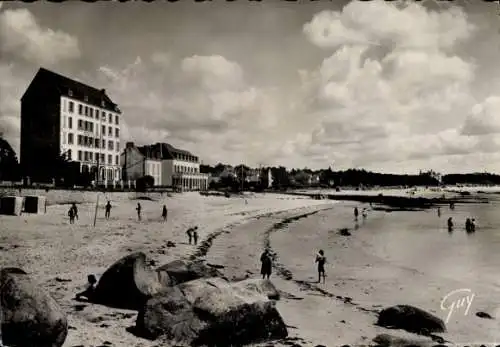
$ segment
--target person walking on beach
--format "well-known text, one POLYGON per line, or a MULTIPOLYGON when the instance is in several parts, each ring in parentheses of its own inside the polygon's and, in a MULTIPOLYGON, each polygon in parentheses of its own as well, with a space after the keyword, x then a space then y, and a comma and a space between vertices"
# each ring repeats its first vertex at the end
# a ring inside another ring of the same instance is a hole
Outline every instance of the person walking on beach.
POLYGON ((168 213, 166 205, 163 205, 162 216, 162 217, 165 223, 167 220, 167 215, 168 213))
POLYGON ((196 227, 192 227, 188 229, 187 229, 186 233, 188 237, 188 241, 191 246, 193 238, 193 233, 196 227))
POLYGON ((69 212, 68 210, 69 221, 70 219, 70 224, 74 224, 75 218, 73 207, 70 207, 69 212))
POLYGON ((260 258, 261 264, 261 269, 262 279, 266 279, 265 278, 269 279, 270 276, 272 271, 272 259, 270 253, 268 249, 266 249, 262 254, 260 258))
POLYGON ((76 218, 77 221, 78 219, 78 209, 75 203, 73 203, 71 207, 72 210, 73 208, 73 212, 74 218, 76 218))
POLYGON ((475 219, 471 219, 470 226, 470 228, 471 232, 475 232, 476 230, 476 228, 475 219))
POLYGON ((198 226, 195 226, 193 230, 193 239, 194 245, 197 245, 198 239, 198 226))
POLYGON ((137 207, 136 209, 138 217, 138 220, 141 221, 141 210, 142 208, 140 203, 137 203, 137 207))
POLYGON ((447 221, 448 229, 449 232, 452 232, 453 230, 453 226, 454 226, 453 224, 452 217, 449 217, 447 221))
POLYGON ((472 223, 470 218, 467 218, 465 224, 465 228, 467 233, 473 232, 471 230, 471 223, 472 223))
POLYGON ((437 213, 438 217, 441 217, 441 210, 439 206, 437 209, 437 213))
POLYGON ((365 208, 363 208, 362 213, 363 220, 365 220, 367 217, 367 209, 365 208))
POLYGON ((110 216, 110 212, 112 207, 109 200, 108 200, 106 205, 105 206, 105 218, 109 220, 110 216))
POLYGON ((323 283, 325 283, 326 279, 325 268, 326 258, 324 255, 324 251, 322 250, 320 250, 316 256, 315 262, 319 265, 317 265, 318 277, 318 283, 322 282, 321 281, 321 277, 323 277, 323 283))
POLYGON ((358 218, 359 212, 357 207, 355 207, 354 210, 354 215, 356 221, 358 218))
POLYGON ((455 205, 452 201, 449 206, 450 210, 454 210, 455 206, 455 205))

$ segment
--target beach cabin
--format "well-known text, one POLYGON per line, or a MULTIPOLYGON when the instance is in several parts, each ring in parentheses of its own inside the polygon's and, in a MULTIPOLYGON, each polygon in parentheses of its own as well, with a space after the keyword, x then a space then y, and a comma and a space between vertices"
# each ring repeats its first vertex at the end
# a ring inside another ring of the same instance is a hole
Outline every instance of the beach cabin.
POLYGON ((0 198, 0 214, 5 215, 13 215, 17 216, 21 215, 23 206, 24 199, 23 197, 15 196, 5 196, 0 198))
POLYGON ((24 212, 37 214, 46 213, 46 197, 44 196, 25 196, 24 199, 24 212))

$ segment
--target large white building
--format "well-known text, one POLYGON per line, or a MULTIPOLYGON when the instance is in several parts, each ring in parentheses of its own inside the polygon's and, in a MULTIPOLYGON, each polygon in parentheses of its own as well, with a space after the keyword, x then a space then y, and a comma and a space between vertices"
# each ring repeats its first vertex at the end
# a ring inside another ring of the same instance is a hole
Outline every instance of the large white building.
POLYGON ((171 187, 183 190, 206 190, 208 187, 208 175, 200 172, 200 165, 199 158, 187 151, 179 149, 167 143, 158 143, 147 146, 135 147, 132 143, 128 143, 123 154, 122 152, 122 162, 125 180, 136 180, 145 175, 149 175, 154 177, 156 186, 171 187))
POLYGON ((49 164, 53 158, 61 155, 78 164, 80 172, 89 172, 94 180, 98 179, 99 183, 115 183, 121 180, 120 154, 121 150, 121 112, 118 107, 107 95, 104 89, 100 90, 42 68, 41 67, 21 99, 21 164, 25 173, 31 177, 49 178, 55 175, 49 164))

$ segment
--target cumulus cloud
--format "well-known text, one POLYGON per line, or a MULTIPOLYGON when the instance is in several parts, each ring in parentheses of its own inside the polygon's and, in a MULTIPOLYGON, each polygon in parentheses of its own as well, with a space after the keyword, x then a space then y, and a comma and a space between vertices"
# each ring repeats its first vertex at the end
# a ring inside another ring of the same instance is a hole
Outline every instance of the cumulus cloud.
POLYGON ((31 12, 26 9, 11 9, 3 10, 0 3, 0 131, 19 154, 20 120, 20 99, 33 77, 32 71, 36 71, 39 66, 45 64, 52 65, 61 61, 78 57, 80 53, 77 39, 63 32, 41 27, 31 12), (26 73, 25 67, 31 67, 30 73, 26 73))
POLYGON ((78 57, 80 53, 77 39, 66 33, 59 31, 55 31, 49 28, 42 28, 38 23, 36 19, 30 11, 26 9, 13 9, 0 11, 0 51, 4 54, 10 54, 23 59, 27 61, 42 64, 53 64, 64 59, 70 59, 78 57))
MULTIPOLYGON (((471 105, 470 87, 475 75, 475 64, 453 53, 458 43, 470 37, 474 32, 474 26, 469 23, 465 14, 460 8, 452 7, 439 11, 431 11, 414 2, 399 7, 389 2, 375 1, 367 2, 352 1, 340 11, 324 11, 315 15, 312 20, 304 25, 304 33, 313 44, 325 49, 334 51, 315 71, 302 74, 314 112, 311 144, 321 145, 324 153, 343 166, 375 165, 387 161, 403 161, 449 153, 465 152, 467 148, 456 148, 449 144, 464 141, 455 129, 465 116, 464 111, 471 105)), ((311 151, 297 144, 297 149, 306 155, 311 151)))
POLYGON ((500 133, 500 96, 490 96, 481 103, 475 104, 470 113, 466 119, 462 127, 461 132, 463 135, 476 136, 494 134, 500 133))

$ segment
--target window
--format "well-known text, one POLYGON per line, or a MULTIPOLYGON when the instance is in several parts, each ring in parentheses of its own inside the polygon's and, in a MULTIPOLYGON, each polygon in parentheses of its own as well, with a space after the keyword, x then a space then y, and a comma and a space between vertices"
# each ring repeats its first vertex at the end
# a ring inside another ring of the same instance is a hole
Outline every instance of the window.
POLYGON ((84 109, 85 113, 84 111, 86 117, 87 116, 88 116, 89 111, 89 107, 87 106, 86 105, 84 109))
POLYGON ((68 133, 68 144, 70 144, 70 145, 74 143, 74 135, 72 133, 68 133))
POLYGON ((94 142, 94 146, 95 148, 99 148, 99 139, 95 139, 94 142))
POLYGON ((88 96, 86 95, 84 95, 84 101, 87 102, 88 102, 88 96))
POLYGON ((92 132, 94 131, 94 123, 93 122, 89 122, 89 131, 92 132))
POLYGON ((84 126, 83 124, 83 120, 78 120, 78 130, 82 130, 84 126))
POLYGON ((118 165, 119 165, 119 157, 117 154, 115 157, 115 164, 118 165))
POLYGON ((113 123, 113 117, 111 113, 109 113, 108 116, 108 121, 109 123, 113 123))
POLYGON ((119 153, 120 149, 120 146, 118 140, 116 143, 116 149, 119 153))
POLYGON ((106 126, 102 125, 101 128, 101 132, 102 136, 105 136, 106 134, 106 126))
POLYGON ((68 109, 70 113, 73 113, 74 111, 74 103, 73 101, 69 101, 69 107, 68 109))
POLYGON ((83 141, 83 136, 82 135, 78 135, 78 145, 82 145, 83 141))
POLYGON ((72 121, 72 117, 68 117, 68 125, 69 129, 72 129, 72 125, 73 125, 72 121))
POLYGON ((113 150, 114 148, 114 142, 112 141, 108 141, 108 150, 113 150))
POLYGON ((92 161, 93 161, 93 152, 89 152, 89 160, 92 161))
POLYGON ((71 89, 68 90, 68 94, 71 98, 73 95, 73 93, 71 89))
POLYGON ((89 152, 85 151, 84 154, 84 161, 88 161, 89 159, 89 152))
POLYGON ((118 138, 120 137, 119 130, 118 128, 115 128, 115 137, 118 138))
POLYGON ((81 115, 83 114, 83 106, 84 105, 80 104, 78 106, 78 114, 81 115))
POLYGON ((108 164, 112 164, 112 155, 108 155, 108 164))
POLYGON ((82 161, 82 151, 78 151, 78 160, 81 161, 82 161))
POLYGON ((98 121, 100 115, 99 112, 99 110, 97 109, 95 109, 95 117, 98 121))
POLYGON ((117 115, 115 115, 115 124, 118 125, 119 125, 119 116, 117 115))
POLYGON ((106 107, 106 104, 104 100, 102 100, 101 105, 103 108, 106 107))
POLYGON ((104 140, 102 140, 102 145, 101 143, 102 147, 101 145, 102 149, 105 149, 106 145, 106 141, 104 140))
POLYGON ((113 136, 113 128, 112 127, 108 127, 108 136, 113 136))
POLYGON ((90 108, 89 111, 89 115, 92 119, 93 117, 93 113, 94 109, 92 108, 90 108))
POLYGON ((100 161, 103 163, 105 163, 105 155, 104 154, 100 154, 100 161))
POLYGON ((104 121, 105 123, 106 119, 106 115, 105 111, 102 111, 102 118, 101 116, 102 121, 104 121))

